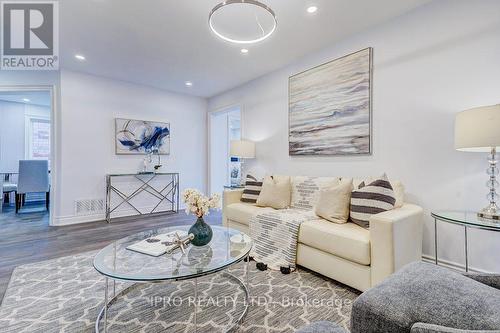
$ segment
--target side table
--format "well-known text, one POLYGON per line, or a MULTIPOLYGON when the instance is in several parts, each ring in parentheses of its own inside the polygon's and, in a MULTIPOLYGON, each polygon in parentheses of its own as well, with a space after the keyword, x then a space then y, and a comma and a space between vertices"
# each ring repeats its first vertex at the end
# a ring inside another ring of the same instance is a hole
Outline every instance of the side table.
POLYGON ((491 220, 478 217, 476 212, 454 211, 439 211, 437 212, 432 212, 431 215, 434 219, 435 243, 435 264, 439 265, 438 256, 438 238, 437 227, 438 221, 448 223, 459 225, 464 227, 464 233, 465 239, 464 243, 465 257, 465 271, 469 272, 468 243, 468 229, 473 228, 491 231, 494 232, 500 232, 500 221, 491 220))

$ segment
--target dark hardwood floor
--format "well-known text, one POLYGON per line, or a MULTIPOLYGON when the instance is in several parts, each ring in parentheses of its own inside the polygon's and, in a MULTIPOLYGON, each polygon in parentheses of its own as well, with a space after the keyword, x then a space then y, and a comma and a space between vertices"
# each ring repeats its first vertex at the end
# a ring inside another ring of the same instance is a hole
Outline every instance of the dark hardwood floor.
MULTIPOLYGON (((14 206, 4 207, 4 211, 0 215, 0 301, 2 300, 13 270, 16 266, 98 249, 102 248, 113 241, 141 231, 169 225, 188 225, 194 223, 196 217, 187 215, 182 211, 176 214, 142 218, 135 217, 113 222, 109 224, 103 221, 58 227, 52 227, 48 225, 49 217, 47 212, 43 210, 43 206, 27 205, 22 213, 16 214, 14 206)), ((211 225, 221 224, 221 212, 213 212, 204 219, 211 225)))

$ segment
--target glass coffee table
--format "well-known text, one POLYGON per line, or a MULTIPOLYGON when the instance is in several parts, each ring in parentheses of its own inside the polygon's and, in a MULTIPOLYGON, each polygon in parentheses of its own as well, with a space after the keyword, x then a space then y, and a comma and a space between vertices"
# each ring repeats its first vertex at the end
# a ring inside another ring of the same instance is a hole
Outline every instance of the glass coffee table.
MULTIPOLYGON (((243 303, 244 309, 239 317, 234 321, 228 324, 227 332, 233 331, 243 320, 248 310, 249 300, 248 280, 249 268, 249 254, 253 243, 250 237, 237 230, 226 227, 212 226, 213 238, 209 244, 202 247, 188 246, 185 254, 179 249, 170 254, 166 254, 155 257, 125 249, 130 245, 153 236, 177 230, 187 232, 190 226, 173 226, 139 233, 114 242, 98 252, 94 259, 94 268, 105 277, 105 287, 104 304, 97 317, 95 325, 96 332, 107 332, 108 326, 108 309, 116 300, 142 284, 175 282, 185 280, 194 280, 194 300, 198 297, 198 287, 197 278, 223 271, 220 276, 237 285, 243 292, 245 299, 243 303), (245 258, 247 262, 244 281, 232 274, 225 269, 244 260, 245 258), (132 282, 131 285, 116 293, 116 281, 132 282), (112 293, 110 296, 109 281, 112 280, 112 293)), ((194 326, 197 327, 195 306, 194 326)))

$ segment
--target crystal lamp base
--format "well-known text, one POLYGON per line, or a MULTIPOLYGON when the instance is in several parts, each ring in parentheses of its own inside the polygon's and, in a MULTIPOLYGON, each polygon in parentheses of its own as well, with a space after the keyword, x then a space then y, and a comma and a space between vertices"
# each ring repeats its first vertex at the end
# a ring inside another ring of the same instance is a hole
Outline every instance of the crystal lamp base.
POLYGON ((496 204, 492 203, 486 207, 479 212, 478 211, 478 216, 482 218, 491 219, 496 221, 500 223, 500 210, 496 204))
POLYGON ((489 179, 486 185, 488 186, 489 190, 487 196, 489 203, 489 205, 480 211, 477 215, 481 218, 490 219, 500 223, 500 210, 496 203, 498 199, 498 195, 495 189, 500 185, 496 178, 499 173, 499 170, 497 166, 498 161, 496 157, 496 147, 491 148, 489 159, 488 157, 489 166, 487 170, 487 174, 489 175, 489 179))

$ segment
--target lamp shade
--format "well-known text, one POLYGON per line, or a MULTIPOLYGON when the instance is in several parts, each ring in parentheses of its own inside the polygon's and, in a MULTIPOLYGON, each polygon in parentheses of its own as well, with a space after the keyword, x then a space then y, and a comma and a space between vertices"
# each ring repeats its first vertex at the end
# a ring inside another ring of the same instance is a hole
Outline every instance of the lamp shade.
POLYGON ((245 158, 255 158, 255 143, 250 141, 240 140, 233 140, 230 144, 230 154, 232 157, 245 158))
POLYGON ((495 105, 475 108, 464 111, 457 114, 455 124, 455 148, 460 151, 479 152, 490 152, 492 148, 500 149, 500 104, 495 105))

